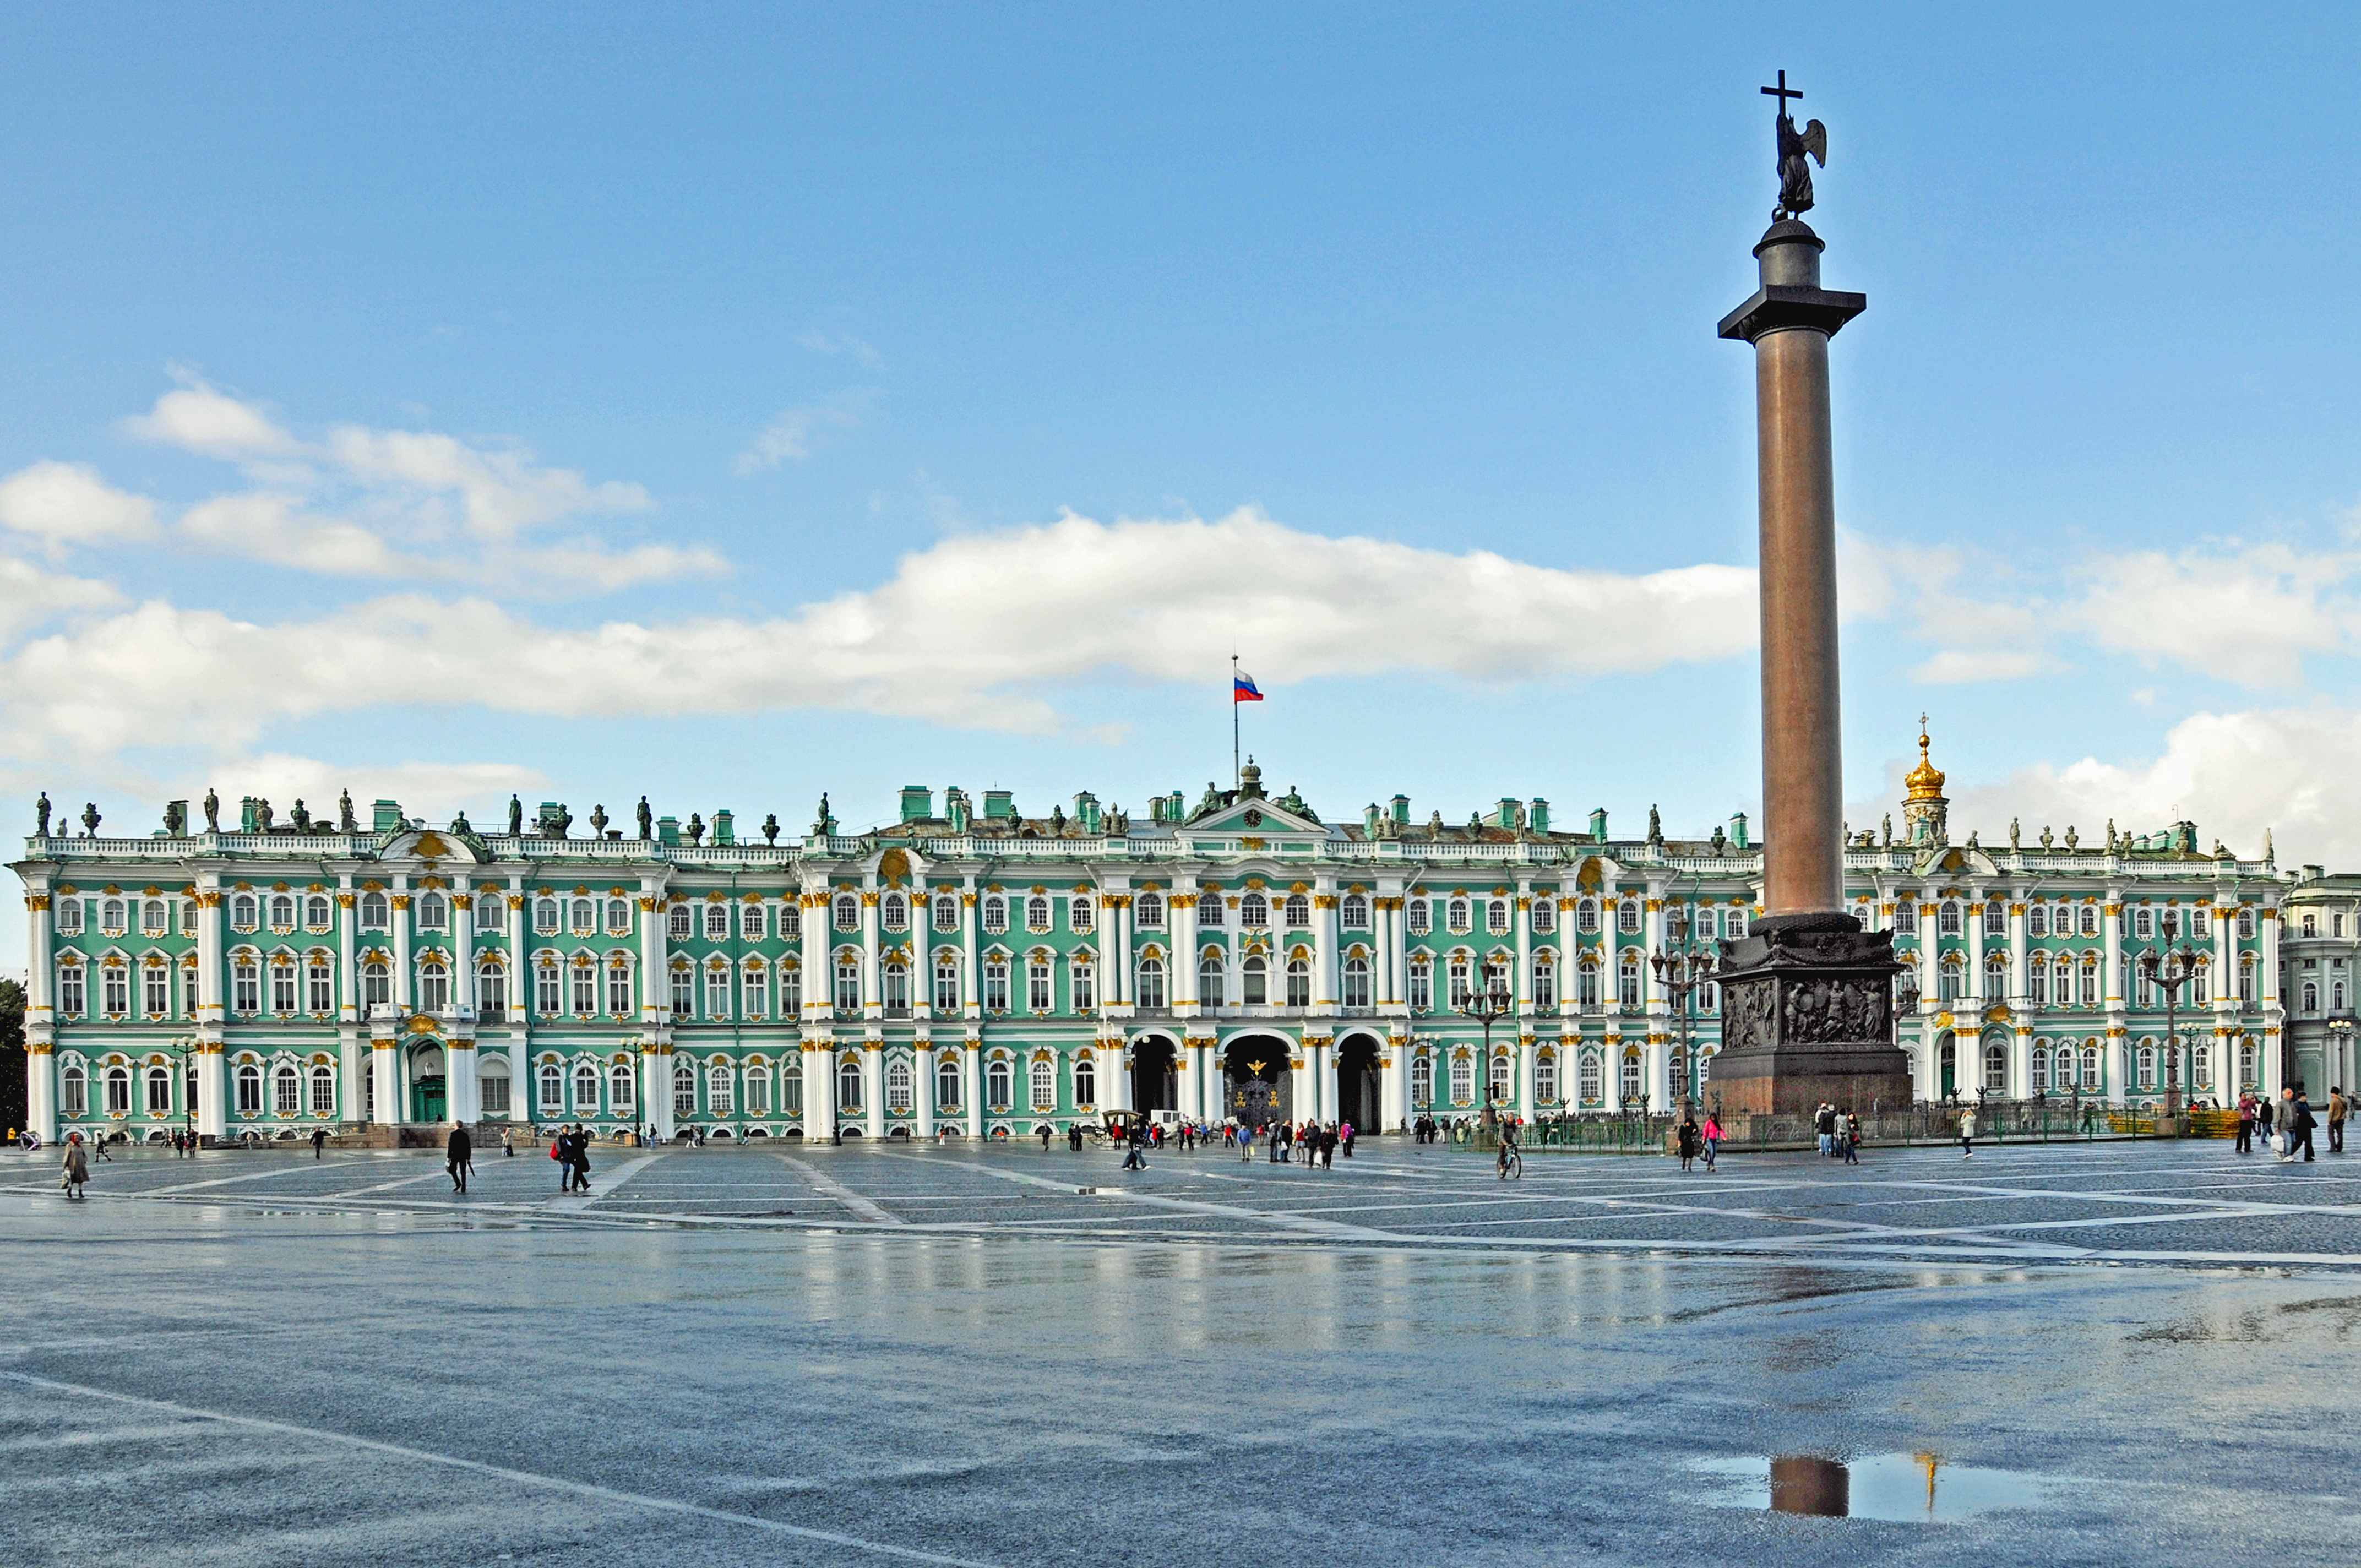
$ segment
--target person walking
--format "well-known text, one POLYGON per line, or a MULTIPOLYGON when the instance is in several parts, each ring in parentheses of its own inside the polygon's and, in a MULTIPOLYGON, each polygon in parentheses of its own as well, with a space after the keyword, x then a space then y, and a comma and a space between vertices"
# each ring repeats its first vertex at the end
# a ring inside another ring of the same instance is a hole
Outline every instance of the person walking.
POLYGON ((1338 1130, 1342 1156, 1347 1158, 1352 1157, 1356 1131, 1350 1121, 1344 1121, 1338 1130))
POLYGON ((311 1141, 316 1162, 322 1158, 322 1153, 327 1135, 324 1127, 315 1126, 312 1133, 311 1141))
POLYGON ((1719 1143, 1725 1136, 1717 1118, 1708 1112, 1701 1130, 1704 1158, 1708 1173, 1715 1171, 1719 1143))
POLYGON ((2293 1163, 2298 1147, 2301 1148, 2303 1161, 2310 1164, 2314 1158, 2312 1135, 2316 1122, 2300 1082, 2285 1091, 2287 1101, 2282 1120, 2287 1141, 2286 1152, 2282 1157, 2282 1163, 2293 1163))
POLYGON ((1685 1173, 1690 1173, 1702 1144, 1702 1134, 1691 1113, 1685 1109, 1675 1134, 1681 1170, 1685 1173))
POLYGON ((588 1129, 577 1124, 571 1146, 571 1171, 574 1190, 586 1194, 591 1191, 589 1146, 590 1135, 588 1129))
POLYGON ((2329 1153, 2337 1154, 2344 1152, 2344 1127, 2349 1110, 2349 1103, 2340 1086, 2333 1086, 2328 1104, 2329 1153))
POLYGON ((63 1152, 61 1185, 70 1200, 77 1200, 87 1196, 82 1190, 89 1181, 89 1162, 81 1134, 77 1132, 69 1135, 63 1152))
POLYGON ((446 1142, 446 1167, 456 1192, 465 1194, 472 1162, 472 1140, 465 1124, 456 1124, 446 1142))
POLYGON ((2253 1150, 2257 1105, 2256 1098, 2250 1091, 2241 1091, 2236 1106, 2237 1115, 2235 1153, 2251 1154, 2253 1150))
POLYGON ((1147 1168, 1143 1156, 1143 1135, 1136 1124, 1126 1139, 1126 1156, 1121 1168, 1126 1171, 1135 1170, 1146 1171, 1147 1168))
POLYGON ((1973 1107, 1962 1110, 1960 1124, 1963 1157, 1972 1158, 1972 1145, 1977 1126, 1977 1116, 1973 1107))
POLYGON ((1822 1102, 1816 1109, 1815 1121, 1818 1152, 1824 1158, 1835 1155, 1835 1108, 1828 1102, 1822 1102))
POLYGON ((1842 1146, 1845 1164, 1857 1167, 1860 1163, 1858 1151, 1861 1141, 1861 1123, 1857 1113, 1849 1110, 1839 1118, 1838 1135, 1842 1146))
POLYGON ((101 1133, 95 1137, 94 1146, 99 1158, 108 1163, 114 1163, 106 1146, 108 1139, 104 1133, 101 1133))
POLYGON ((571 1130, 561 1125, 550 1145, 550 1157, 561 1166, 561 1192, 570 1192, 572 1189, 571 1130))
POLYGON ((2284 1152, 2276 1139, 2274 1129, 2275 1112, 2272 1102, 2266 1098, 2257 1096, 2257 1119, 2258 1130, 2264 1146, 2276 1155, 2284 1152))
POLYGON ((512 1128, 503 1127, 501 1137, 503 1157, 513 1158, 515 1151, 512 1128))

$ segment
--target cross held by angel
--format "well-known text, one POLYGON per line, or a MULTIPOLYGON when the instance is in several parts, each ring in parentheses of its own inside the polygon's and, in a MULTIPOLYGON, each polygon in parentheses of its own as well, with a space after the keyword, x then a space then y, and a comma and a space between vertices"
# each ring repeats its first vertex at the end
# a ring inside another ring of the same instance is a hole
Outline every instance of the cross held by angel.
POLYGON ((1773 222, 1797 217, 1815 204, 1809 162, 1826 165, 1827 134, 1822 122, 1813 118, 1799 132, 1787 110, 1787 100, 1802 98, 1801 92, 1786 88, 1784 70, 1778 73, 1777 85, 1761 88, 1763 93, 1774 96, 1777 103, 1776 138, 1781 185, 1778 202, 1773 213, 1773 222))

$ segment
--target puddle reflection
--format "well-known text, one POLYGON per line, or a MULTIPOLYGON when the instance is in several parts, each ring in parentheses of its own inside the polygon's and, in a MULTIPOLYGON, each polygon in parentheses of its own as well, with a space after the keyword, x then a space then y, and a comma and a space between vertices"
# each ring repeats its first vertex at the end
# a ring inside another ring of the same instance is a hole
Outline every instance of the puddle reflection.
POLYGON ((1952 1464, 1931 1453, 1857 1456, 1845 1463, 1815 1454, 1702 1459, 1689 1466, 1709 1479, 1700 1501, 1716 1506, 1828 1517, 1853 1517, 1901 1522, 1953 1522, 1996 1511, 2041 1507, 2063 1482, 2057 1478, 1952 1464))

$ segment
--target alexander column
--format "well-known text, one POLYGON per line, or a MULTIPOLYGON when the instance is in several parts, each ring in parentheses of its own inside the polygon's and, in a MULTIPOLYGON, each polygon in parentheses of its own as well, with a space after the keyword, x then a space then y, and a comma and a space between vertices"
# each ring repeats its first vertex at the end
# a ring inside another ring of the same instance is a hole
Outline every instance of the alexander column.
POLYGON ((1828 367, 1828 339, 1866 307, 1865 296, 1820 287, 1821 240, 1799 215, 1813 205, 1809 159, 1826 164, 1827 131, 1817 119, 1796 130, 1782 71, 1773 95, 1781 191, 1771 226, 1755 247, 1762 287, 1719 323, 1719 335, 1752 344, 1757 363, 1764 852, 1763 916, 1746 938, 1723 944, 1723 1047, 1710 1069, 1726 1113, 1809 1113, 1822 1100, 1863 1113, 1907 1105, 1913 1093, 1905 1058, 1895 1044, 1891 933, 1864 931, 1843 908, 1840 703, 1828 367))

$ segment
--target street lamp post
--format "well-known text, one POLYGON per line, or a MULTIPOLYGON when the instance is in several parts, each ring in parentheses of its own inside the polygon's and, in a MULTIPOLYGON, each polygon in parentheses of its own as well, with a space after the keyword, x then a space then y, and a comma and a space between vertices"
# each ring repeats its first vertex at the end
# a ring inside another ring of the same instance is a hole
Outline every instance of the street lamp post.
POLYGON ((1692 927, 1686 905, 1676 905, 1671 913, 1663 947, 1649 960, 1660 989, 1675 1002, 1680 1028, 1682 1073, 1675 1096, 1683 1109, 1693 1105, 1699 1088, 1695 1053, 1692 1007, 1697 992, 1712 983, 1718 960, 1716 952, 1692 938, 1692 927))
POLYGON ((2177 951, 2171 946, 2178 933, 2175 914, 2168 909, 2162 922, 2163 948, 2144 950, 2136 961, 2143 977, 2163 989, 2168 1014, 2166 1080, 2166 1113, 2178 1130, 2180 1102, 2177 1028, 2177 1006, 2179 988, 2195 978, 2203 957, 2185 941, 2177 951))
POLYGON ((193 1152, 195 1145, 193 1130, 193 1091, 188 1069, 190 1059, 197 1042, 193 1034, 172 1037, 167 1047, 177 1058, 178 1066, 177 1075, 180 1096, 183 1101, 184 1119, 184 1148, 193 1152))
POLYGON ((1479 1022, 1483 1029, 1483 1044, 1477 1080, 1483 1102, 1482 1120, 1488 1125, 1498 1121, 1491 1092, 1489 1037, 1494 1024, 1512 1012, 1514 1003, 1503 975, 1487 967, 1480 974, 1479 984, 1471 986, 1454 1007, 1462 1016, 1479 1022))

